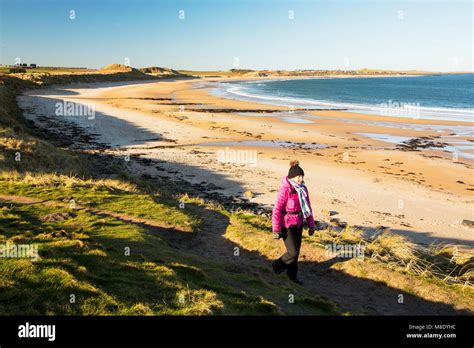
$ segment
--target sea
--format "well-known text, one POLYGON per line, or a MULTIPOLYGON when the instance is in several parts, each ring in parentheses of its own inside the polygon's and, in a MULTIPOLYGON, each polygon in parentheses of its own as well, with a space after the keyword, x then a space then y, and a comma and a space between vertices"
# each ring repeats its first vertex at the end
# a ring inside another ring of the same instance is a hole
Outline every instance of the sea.
POLYGON ((443 74, 435 75, 373 77, 315 78, 265 80, 253 81, 221 82, 214 84, 213 94, 239 100, 254 101, 297 109, 301 108, 312 109, 332 109, 386 116, 422 119, 474 122, 474 74, 443 74))
MULTIPOLYGON (((424 131, 431 131, 440 136, 439 140, 448 144, 443 150, 462 157, 474 159, 474 74, 434 74, 430 75, 375 77, 331 77, 278 79, 214 82, 200 86, 204 88, 210 88, 213 95, 227 98, 287 107, 289 109, 278 113, 238 113, 247 116, 266 117, 264 116, 278 117, 288 123, 314 123, 326 117, 307 114, 304 109, 327 110, 339 110, 373 115, 388 116, 383 120, 367 120, 349 117, 338 119, 345 122, 424 131), (446 124, 409 122, 414 119, 441 121, 453 121, 446 124), (407 122, 392 122, 389 117, 406 118, 407 122)), ((388 132, 383 134, 358 133, 370 138, 394 144, 409 140, 409 136, 403 139, 388 132)))

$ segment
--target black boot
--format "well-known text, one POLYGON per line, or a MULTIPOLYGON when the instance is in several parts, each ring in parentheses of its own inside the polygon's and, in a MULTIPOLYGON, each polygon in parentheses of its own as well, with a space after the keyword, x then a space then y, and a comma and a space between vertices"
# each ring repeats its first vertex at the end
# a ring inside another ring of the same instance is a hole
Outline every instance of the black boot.
POLYGON ((289 278, 291 281, 299 285, 304 285, 304 283, 299 279, 295 277, 296 278, 289 278))
POLYGON ((272 267, 273 271, 275 274, 279 274, 286 270, 286 265, 280 258, 278 259, 273 261, 272 263, 272 267))

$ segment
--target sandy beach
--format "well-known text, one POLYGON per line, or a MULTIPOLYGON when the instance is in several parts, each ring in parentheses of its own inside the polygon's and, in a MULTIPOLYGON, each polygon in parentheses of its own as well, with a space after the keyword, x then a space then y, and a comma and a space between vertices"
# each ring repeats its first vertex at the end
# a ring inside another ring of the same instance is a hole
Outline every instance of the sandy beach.
MULTIPOLYGON (((454 134, 448 130, 454 126, 473 126, 469 123, 388 117, 327 110, 309 111, 290 110, 284 107, 227 99, 213 95, 207 83, 217 79, 182 79, 160 81, 71 85, 28 91, 17 99, 26 117, 43 126, 57 126, 67 138, 68 123, 74 123, 93 135, 98 143, 109 145, 98 150, 128 159, 132 170, 150 177, 167 176, 177 181, 184 180, 192 184, 206 185, 208 190, 232 199, 245 199, 269 207, 273 204, 282 177, 286 175, 290 159, 298 159, 305 171, 305 180, 310 192, 316 220, 330 224, 358 226, 370 233, 385 229, 407 236, 418 243, 445 242, 472 247, 474 243, 474 230, 461 221, 474 219, 474 196, 473 159, 461 156, 453 158, 453 154, 442 149, 400 147, 395 143, 369 137, 363 134, 387 134, 405 139, 427 137, 431 141, 444 141, 454 134), (68 103, 93 106, 94 115, 73 116, 59 115, 55 112, 57 103, 68 103), (447 128, 443 132, 434 131, 435 127, 447 128)), ((458 140, 473 142, 469 136, 456 136, 458 140)))

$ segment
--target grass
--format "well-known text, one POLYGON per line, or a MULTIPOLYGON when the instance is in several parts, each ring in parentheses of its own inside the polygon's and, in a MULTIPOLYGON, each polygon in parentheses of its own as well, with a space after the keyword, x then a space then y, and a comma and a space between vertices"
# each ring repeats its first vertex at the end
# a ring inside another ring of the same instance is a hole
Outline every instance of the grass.
MULTIPOLYGON (((47 223, 39 224, 35 217, 58 212, 57 209, 13 204, 2 208, 2 218, 7 229, 1 228, 4 236, 14 229, 15 235, 22 234, 21 242, 39 244, 40 260, 35 261, 7 259, 0 262, 3 288, 0 294, 1 311, 2 315, 19 314, 139 315, 146 314, 191 314, 195 315, 211 313, 222 309, 223 302, 211 291, 197 287, 189 280, 185 283, 183 278, 173 270, 169 262, 162 264, 146 260, 139 252, 138 246, 142 243, 148 243, 165 255, 170 252, 163 240, 156 236, 145 239, 143 230, 138 227, 109 218, 100 218, 81 212, 67 222, 47 223), (58 230, 67 230, 67 237, 61 238, 51 237, 50 232, 58 230), (180 293, 187 291, 189 301, 180 302, 180 293), (131 256, 125 256, 123 250, 128 246, 132 247, 131 256), (75 296, 75 303, 70 303, 71 294, 75 296)), ((13 242, 20 242, 12 236, 13 242)))
MULTIPOLYGON (((0 293, 0 303, 8 303, 3 314, 20 313, 43 314, 123 314, 127 315, 158 314, 329 314, 339 314, 334 303, 306 293, 302 293, 296 306, 284 305, 289 291, 283 286, 270 285, 260 269, 257 275, 225 269, 224 265, 206 258, 198 258, 175 249, 167 243, 166 239, 139 226, 107 217, 99 217, 80 211, 67 221, 45 222, 43 217, 71 210, 35 205, 13 204, 1 204, 0 212, 2 243, 35 244, 40 246, 41 259, 35 262, 22 260, 2 260, 0 272, 4 289, 0 293), (72 293, 77 299, 77 307, 64 302, 72 293), (32 296, 32 300, 24 305, 23 296, 32 296), (124 256, 125 247, 130 247, 131 256, 124 256), (56 231, 65 231, 62 237, 53 236, 56 231), (162 299, 152 295, 157 292, 162 293, 162 299), (165 304, 155 305, 159 299, 165 304), (186 301, 191 303, 184 309, 186 301), (175 285, 170 289, 169 282, 175 285), (56 305, 58 301, 63 305, 56 305)), ((275 254, 275 246, 268 242, 264 231, 246 224, 237 216, 232 216, 232 221, 224 237, 239 243, 242 249, 258 251, 263 256, 275 254)))
MULTIPOLYGON (((39 204, 23 204, 2 202, 0 206, 0 243, 38 245, 40 257, 37 261, 23 259, 1 259, 0 264, 0 274, 2 286, 0 293, 0 313, 4 315, 15 314, 116 315, 143 315, 266 314, 276 315, 285 313, 330 314, 339 313, 334 303, 305 293, 301 298, 302 302, 295 306, 285 306, 286 297, 280 288, 273 288, 258 277, 223 270, 221 265, 210 259, 202 259, 174 248, 160 234, 159 228, 152 231, 139 225, 122 221, 113 217, 96 215, 85 210, 39 204), (309 301, 320 302, 322 307, 304 308, 309 301), (51 222, 48 217, 60 214, 67 218, 51 222), (75 297, 76 303, 70 303, 71 294, 75 297), (125 255, 126 248, 130 248, 130 256, 125 255)), ((152 197, 127 190, 116 182, 93 184, 76 180, 59 186, 57 181, 47 180, 33 183, 25 178, 23 182, 4 177, 0 182, 1 192, 45 199, 61 202, 63 197, 74 197, 79 202, 97 209, 129 214, 136 217, 152 218, 158 221, 173 224, 176 235, 187 231, 198 232, 201 221, 192 211, 179 209, 178 202, 171 202, 171 198, 152 197)))
POLYGON ((79 153, 59 148, 47 141, 41 139, 32 134, 32 125, 25 120, 21 115, 21 111, 16 104, 16 94, 11 86, 0 85, 0 170, 5 171, 9 170, 27 172, 40 172, 75 173, 80 176, 92 171, 95 165, 93 161, 86 161, 85 156, 79 153))
MULTIPOLYGON (((83 68, 69 67, 37 67, 35 68, 27 68, 27 73, 76 73, 93 72, 97 70, 92 69, 83 68)), ((12 67, 6 66, 0 66, 0 72, 4 73, 8 73, 11 68, 12 67)))
POLYGON ((365 257, 384 263, 389 267, 403 272, 407 272, 431 280, 440 280, 445 284, 453 284, 474 290, 474 250, 446 243, 440 244, 432 244, 426 247, 412 242, 403 236, 384 231, 375 235, 371 238, 365 238, 361 230, 349 226, 341 232, 336 232, 331 229, 318 233, 316 238, 311 242, 322 246, 333 243, 338 244, 344 244, 361 245, 364 249, 365 257))
POLYGON ((192 231, 201 223, 200 217, 186 215, 179 207, 179 201, 157 195, 140 193, 135 186, 116 180, 87 180, 71 177, 50 175, 46 176, 25 176, 21 178, 13 173, 6 175, 0 175, 0 191, 5 194, 18 195, 58 201, 90 208, 126 214, 139 218, 156 220, 182 229, 192 231))

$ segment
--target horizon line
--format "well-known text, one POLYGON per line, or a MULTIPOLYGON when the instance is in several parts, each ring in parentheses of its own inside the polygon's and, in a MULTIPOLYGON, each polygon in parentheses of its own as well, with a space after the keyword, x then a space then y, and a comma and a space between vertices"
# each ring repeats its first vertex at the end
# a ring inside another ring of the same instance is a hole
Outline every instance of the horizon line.
MULTIPOLYGON (((281 69, 268 69, 240 68, 218 69, 199 69, 177 68, 173 68, 157 65, 151 65, 140 67, 117 63, 111 63, 99 68, 95 68, 84 66, 38 65, 35 67, 40 68, 59 68, 100 70, 109 65, 114 64, 136 69, 142 69, 155 67, 160 68, 169 69, 177 71, 194 71, 198 72, 211 71, 222 71, 220 72, 235 70, 264 71, 287 71, 291 72, 300 71, 345 71, 343 72, 352 71, 359 71, 363 70, 376 71, 403 72, 417 72, 440 73, 450 73, 457 74, 461 73, 470 74, 474 74, 474 70, 468 71, 440 71, 417 69, 401 69, 379 68, 368 68, 346 69, 340 68, 336 69, 320 68, 315 68, 307 69, 309 68, 281 69)), ((7 67, 14 67, 16 64, 6 64, 0 63, 0 66, 7 67)), ((36 64, 34 63, 25 63, 28 64, 36 64)))

